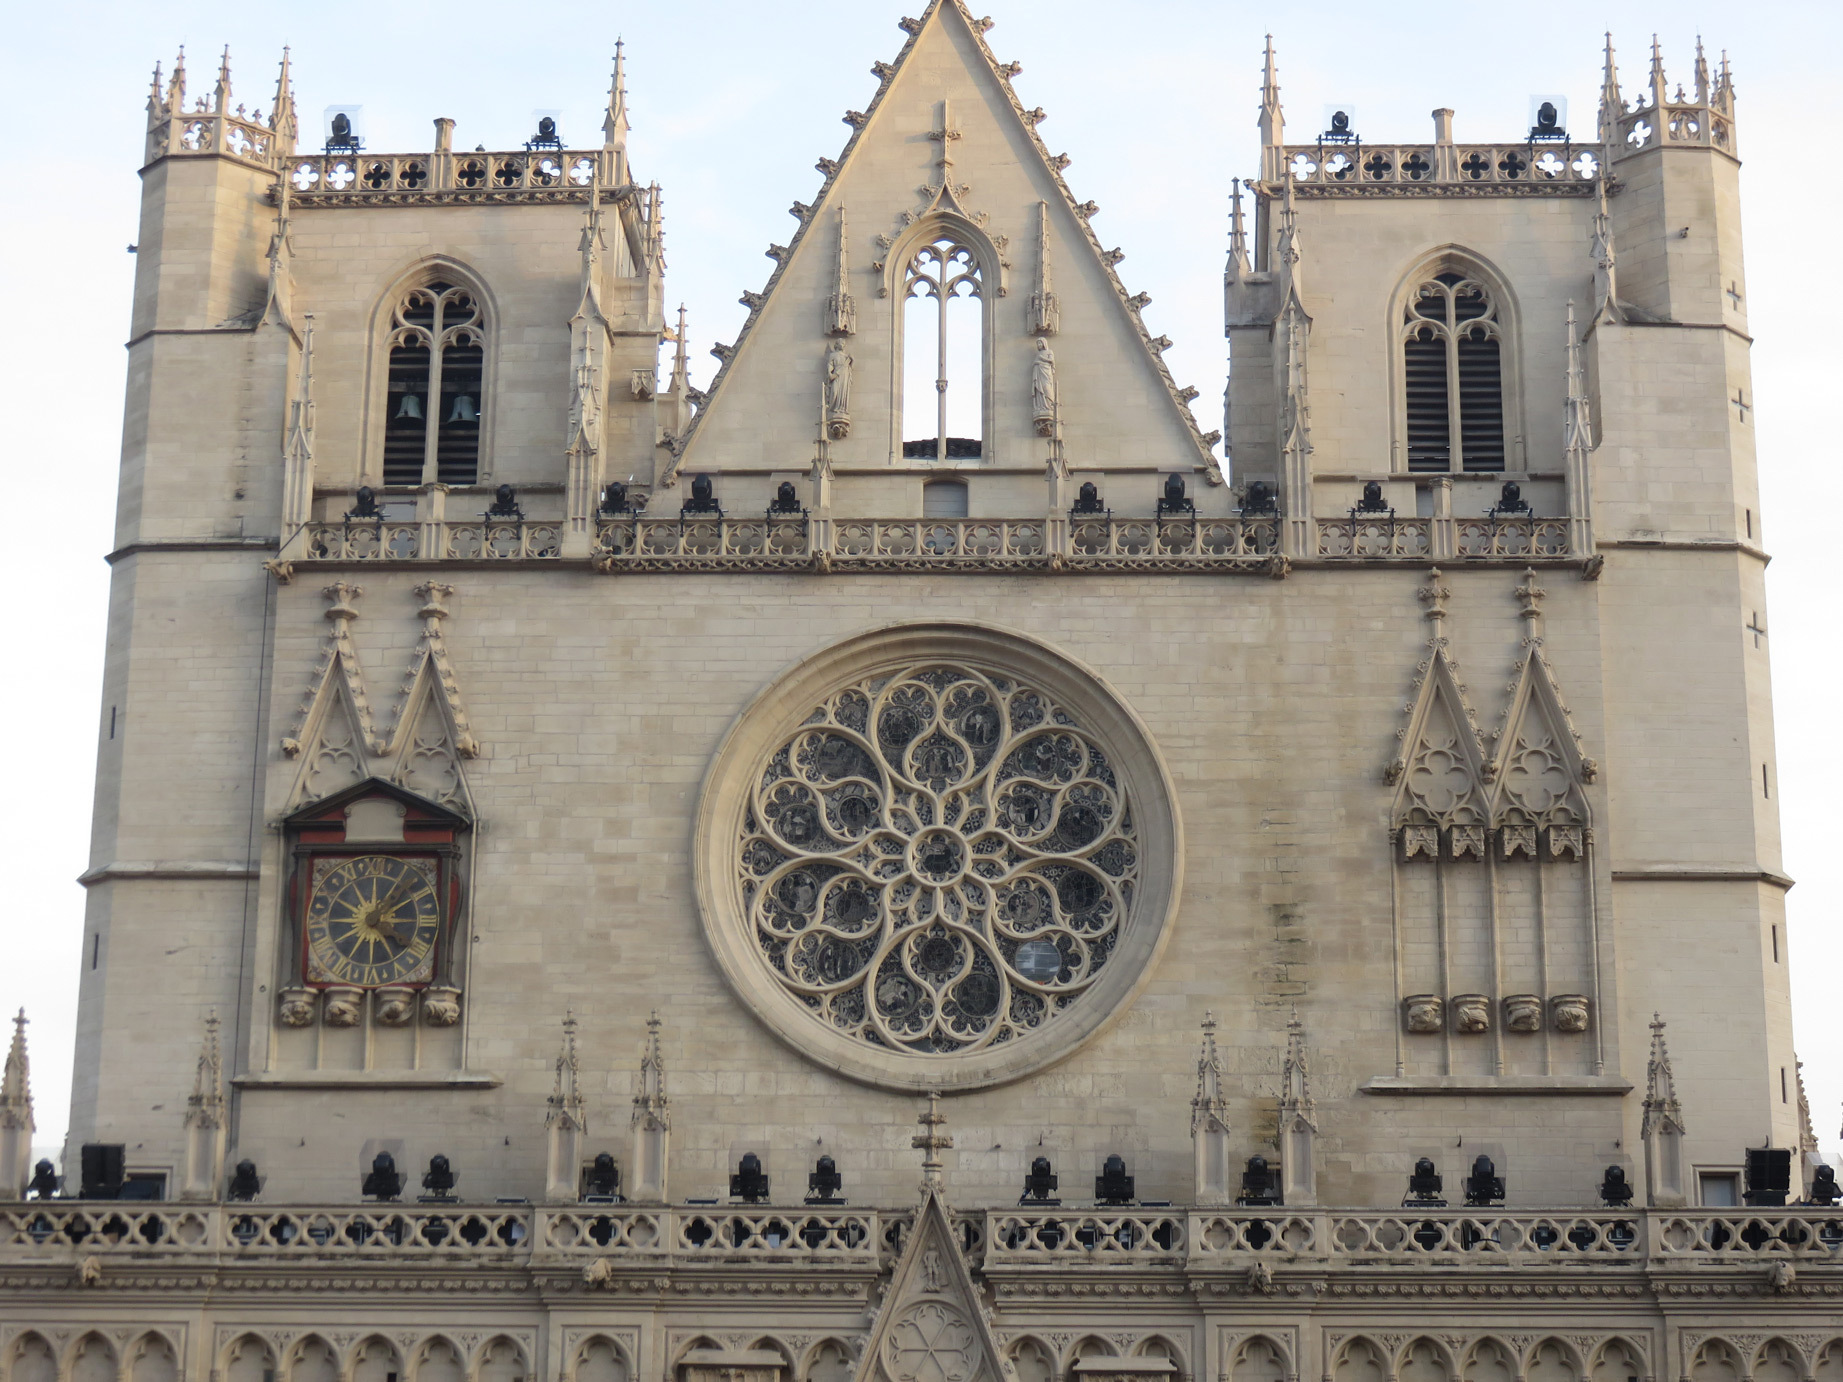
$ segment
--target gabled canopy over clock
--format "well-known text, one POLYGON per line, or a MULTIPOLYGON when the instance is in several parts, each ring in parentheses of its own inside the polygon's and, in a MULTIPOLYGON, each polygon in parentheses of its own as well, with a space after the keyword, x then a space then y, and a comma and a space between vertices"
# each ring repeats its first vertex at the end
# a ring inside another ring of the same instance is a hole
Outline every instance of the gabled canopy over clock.
POLYGON ((298 811, 284 821, 292 860, 287 903, 298 941, 302 980, 309 986, 420 986, 452 980, 455 968, 452 935, 461 900, 459 836, 472 824, 461 814, 380 779, 370 779, 298 811))

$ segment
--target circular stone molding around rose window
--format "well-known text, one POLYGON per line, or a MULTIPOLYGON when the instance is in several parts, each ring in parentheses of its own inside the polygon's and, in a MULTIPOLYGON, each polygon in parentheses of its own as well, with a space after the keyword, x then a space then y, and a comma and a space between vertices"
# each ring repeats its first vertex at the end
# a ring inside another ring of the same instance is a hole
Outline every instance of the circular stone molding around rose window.
POLYGON ((859 1080, 902 1090, 971 1089, 1017 1079, 1066 1056, 1123 1011, 1151 976, 1177 908, 1183 856, 1175 793, 1163 760, 1141 720, 1093 671, 1037 641, 984 625, 922 622, 888 627, 846 639, 802 661, 759 693, 723 738, 704 782, 694 852, 697 894, 707 937, 729 984, 765 1025, 801 1054, 859 1080))

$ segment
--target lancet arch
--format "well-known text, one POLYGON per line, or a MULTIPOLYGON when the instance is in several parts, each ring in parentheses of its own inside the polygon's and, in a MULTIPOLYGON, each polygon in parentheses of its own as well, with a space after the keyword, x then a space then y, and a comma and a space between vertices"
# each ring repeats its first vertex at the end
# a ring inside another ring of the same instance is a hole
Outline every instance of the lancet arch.
POLYGON ((1483 256, 1450 243, 1422 255, 1402 273, 1390 298, 1387 322, 1392 427, 1391 468, 1399 472, 1438 474, 1491 474, 1524 469, 1520 348, 1522 315, 1508 278, 1483 256))
POLYGON ((891 315, 891 456, 897 461, 981 463, 992 462, 996 300, 1004 294, 1001 257, 990 237, 970 217, 943 208, 921 216, 893 241, 883 265, 882 294, 896 305, 891 315), (931 301, 937 314, 932 330, 935 356, 931 365, 915 358, 915 350, 927 345, 928 332, 916 330, 931 301), (954 313, 976 307, 976 330, 955 326, 954 313), (976 412, 960 405, 972 381, 976 412), (935 389, 923 389, 932 368, 935 389), (955 427, 976 435, 950 435, 955 427))
POLYGON ((497 412, 497 307, 482 275, 463 262, 446 255, 425 256, 396 275, 375 300, 370 323, 362 481, 375 487, 412 488, 435 482, 460 486, 484 484, 491 475, 491 440, 497 412))

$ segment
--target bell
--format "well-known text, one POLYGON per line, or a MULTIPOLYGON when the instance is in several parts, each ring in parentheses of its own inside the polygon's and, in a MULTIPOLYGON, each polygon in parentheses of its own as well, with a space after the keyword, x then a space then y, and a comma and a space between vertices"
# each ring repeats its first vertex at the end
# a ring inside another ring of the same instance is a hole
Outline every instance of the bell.
POLYGON ((470 396, 464 394, 456 396, 446 421, 450 423, 473 423, 478 421, 478 414, 474 401, 470 396))
POLYGON ((414 394, 404 394, 394 418, 398 420, 406 419, 417 420, 424 420, 424 415, 420 398, 414 394))

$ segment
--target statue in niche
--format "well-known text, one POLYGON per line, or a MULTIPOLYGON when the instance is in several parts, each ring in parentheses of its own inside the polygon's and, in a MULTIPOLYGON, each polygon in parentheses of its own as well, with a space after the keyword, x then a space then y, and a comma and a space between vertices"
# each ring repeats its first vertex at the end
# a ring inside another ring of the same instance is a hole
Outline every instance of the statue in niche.
POLYGON ((1045 339, 1040 336, 1036 341, 1036 351, 1032 367, 1031 382, 1033 417, 1038 435, 1047 437, 1054 434, 1057 415, 1057 391, 1054 356, 1045 339))
POLYGON ((842 339, 833 339, 828 347, 824 359, 824 402, 828 435, 835 440, 848 437, 850 429, 850 399, 854 359, 845 351, 842 339))

